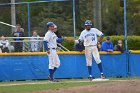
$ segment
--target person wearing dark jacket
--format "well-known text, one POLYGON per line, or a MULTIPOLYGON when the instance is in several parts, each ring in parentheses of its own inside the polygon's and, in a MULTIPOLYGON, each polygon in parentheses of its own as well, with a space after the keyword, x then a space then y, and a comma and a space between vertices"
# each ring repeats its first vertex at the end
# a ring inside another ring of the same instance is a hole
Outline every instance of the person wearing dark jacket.
POLYGON ((13 34, 14 37, 17 37, 13 39, 15 40, 14 46, 15 50, 15 52, 22 52, 23 48, 23 41, 22 43, 23 39, 24 38, 18 38, 20 37, 24 37, 24 34, 22 30, 21 32, 21 27, 18 23, 16 26, 16 30, 13 34))
POLYGON ((117 51, 121 51, 123 54, 124 50, 124 47, 122 41, 123 40, 118 40, 118 44, 116 46, 115 44, 114 50, 117 51))
POLYGON ((110 40, 110 37, 108 37, 107 36, 106 41, 103 42, 101 46, 101 51, 112 52, 114 49, 113 44, 110 40))

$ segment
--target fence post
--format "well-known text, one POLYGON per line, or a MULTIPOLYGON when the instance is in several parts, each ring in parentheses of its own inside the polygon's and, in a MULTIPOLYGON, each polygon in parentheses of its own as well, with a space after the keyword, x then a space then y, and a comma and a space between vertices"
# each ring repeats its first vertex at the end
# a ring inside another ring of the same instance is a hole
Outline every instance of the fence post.
POLYGON ((124 36, 125 44, 125 50, 128 51, 127 38, 127 17, 126 4, 126 0, 124 0, 124 30, 125 38, 124 36))
POLYGON ((27 3, 28 9, 28 37, 30 37, 30 3, 29 2, 27 3))

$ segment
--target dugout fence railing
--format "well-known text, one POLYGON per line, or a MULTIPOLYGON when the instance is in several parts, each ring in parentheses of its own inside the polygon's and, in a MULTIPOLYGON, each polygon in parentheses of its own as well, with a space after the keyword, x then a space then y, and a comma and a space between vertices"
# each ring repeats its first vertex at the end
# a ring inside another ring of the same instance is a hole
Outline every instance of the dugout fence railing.
MULTIPOLYGON (((43 37, 5 37, 6 40, 8 40, 9 44, 8 46, 9 52, 15 52, 15 48, 16 48, 14 44, 17 42, 22 42, 22 52, 41 52, 45 52, 43 41, 43 37), (30 51, 33 49, 31 48, 35 48, 37 47, 31 47, 32 45, 30 44, 34 44, 35 45, 39 47, 39 50, 37 51, 30 51), (20 40, 15 40, 15 39, 19 39, 20 40), (40 44, 38 45, 35 44, 40 44)), ((58 47, 57 46, 57 51, 61 51, 65 52, 66 51, 70 51, 60 43, 57 43, 58 47)))

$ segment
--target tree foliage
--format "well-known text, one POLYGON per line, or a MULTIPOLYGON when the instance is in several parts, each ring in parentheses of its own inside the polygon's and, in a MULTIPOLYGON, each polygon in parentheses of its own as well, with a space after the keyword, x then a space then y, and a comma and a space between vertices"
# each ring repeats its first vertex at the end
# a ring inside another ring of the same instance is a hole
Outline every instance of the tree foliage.
MULTIPOLYGON (((31 4, 31 30, 38 30, 38 32, 40 36, 44 36, 44 35, 46 31, 46 24, 48 21, 52 21, 55 22, 58 27, 59 31, 61 32, 63 36, 73 36, 73 23, 72 4, 72 0, 64 2, 51 2, 35 4, 31 4)), ((102 0, 102 29, 106 36, 107 35, 122 35, 124 34, 123 25, 123 7, 120 6, 120 0, 102 0)), ((94 10, 93 6, 95 2, 93 1, 95 0, 76 0, 76 29, 77 33, 75 34, 79 35, 80 33, 84 28, 84 21, 87 19, 89 19, 93 21, 94 24, 94 10)), ((140 0, 127 0, 127 21, 128 31, 128 35, 140 35, 140 28, 139 24, 140 20, 140 8, 139 3, 140 5, 140 0)), ((16 22, 22 25, 22 26, 25 30, 25 34, 27 35, 27 29, 28 25, 27 17, 28 19, 27 10, 27 6, 26 4, 22 5, 16 5, 16 22)), ((11 22, 10 6, 0 6, 0 12, 2 13, 0 16, 0 21, 2 21, 10 24, 11 22)), ((3 34, 7 34, 7 36, 10 36, 10 29, 12 28, 0 24, 0 35, 3 34)), ((38 1, 36 0, 16 0, 16 2, 25 2, 25 1, 29 2, 34 1, 38 1)), ((0 3, 8 3, 11 1, 9 0, 1 0, 0 3)))

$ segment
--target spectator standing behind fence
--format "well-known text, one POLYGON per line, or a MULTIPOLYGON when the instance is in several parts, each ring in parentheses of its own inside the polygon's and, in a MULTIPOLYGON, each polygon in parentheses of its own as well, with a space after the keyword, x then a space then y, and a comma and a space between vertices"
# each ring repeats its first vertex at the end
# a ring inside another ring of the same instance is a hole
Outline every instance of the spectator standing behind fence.
POLYGON ((112 52, 114 49, 113 44, 110 39, 110 37, 106 37, 106 39, 103 43, 102 41, 101 50, 101 51, 112 52))
POLYGON ((115 44, 114 50, 117 51, 121 51, 123 54, 124 50, 124 47, 122 41, 123 40, 118 40, 118 44, 116 46, 115 44))
POLYGON ((15 52, 22 52, 23 48, 23 41, 22 43, 23 39, 24 38, 18 38, 20 37, 24 37, 24 32, 23 34, 24 30, 25 29, 21 28, 21 25, 19 24, 16 25, 16 30, 13 34, 14 37, 17 37, 13 39, 15 40, 14 46, 15 50, 15 52))
POLYGON ((30 51, 33 52, 39 52, 41 48, 40 36, 38 35, 36 30, 34 30, 33 33, 33 35, 31 39, 29 40, 31 40, 30 43, 30 51))
POLYGON ((62 37, 58 30, 56 25, 54 23, 54 32, 58 38, 62 38, 62 37))
POLYGON ((7 40, 6 39, 2 34, 0 41, 0 46, 2 53, 9 52, 9 48, 8 50, 9 45, 9 41, 7 40))

